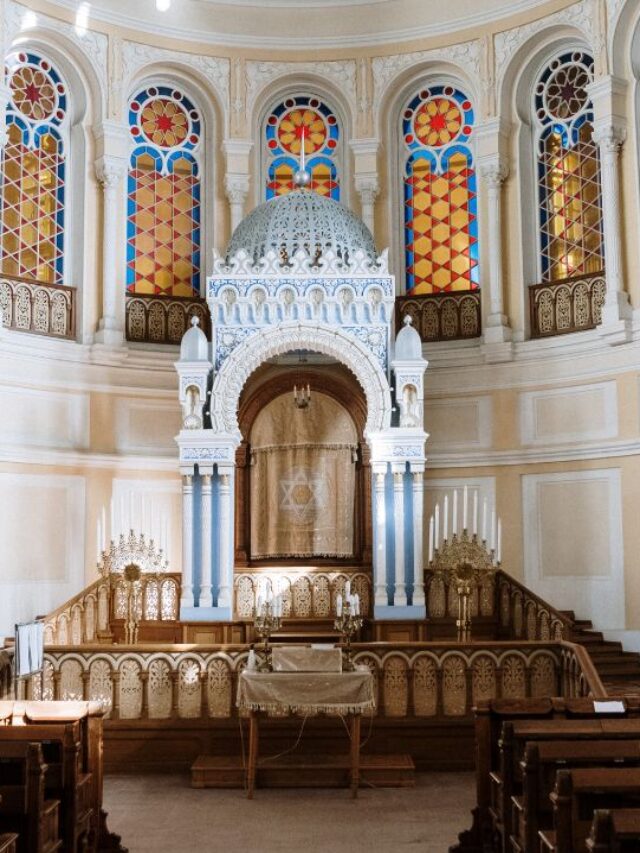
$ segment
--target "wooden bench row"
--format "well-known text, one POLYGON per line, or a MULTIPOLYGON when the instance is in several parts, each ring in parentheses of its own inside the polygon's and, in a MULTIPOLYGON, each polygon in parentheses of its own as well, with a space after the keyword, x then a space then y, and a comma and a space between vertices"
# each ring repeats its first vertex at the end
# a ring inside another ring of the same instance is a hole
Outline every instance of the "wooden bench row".
POLYGON ((0 831, 19 832, 17 850, 26 853, 47 853, 58 849, 66 853, 98 853, 102 851, 123 851, 119 838, 106 829, 106 816, 102 808, 103 778, 103 713, 98 705, 84 702, 0 702, 0 831))
POLYGON ((500 853, 564 853, 586 850, 586 840, 592 830, 593 810, 640 806, 640 722, 637 699, 627 702, 622 713, 608 713, 588 699, 570 700, 485 701, 476 710, 477 801, 472 829, 460 834, 459 844, 451 850, 467 853, 492 850, 500 853), (598 779, 607 780, 607 793, 596 795, 598 779), (575 785, 575 795, 567 796, 567 772, 571 783, 575 785), (586 773, 585 777, 573 777, 573 773, 586 773), (587 790, 587 778, 594 787, 587 790))

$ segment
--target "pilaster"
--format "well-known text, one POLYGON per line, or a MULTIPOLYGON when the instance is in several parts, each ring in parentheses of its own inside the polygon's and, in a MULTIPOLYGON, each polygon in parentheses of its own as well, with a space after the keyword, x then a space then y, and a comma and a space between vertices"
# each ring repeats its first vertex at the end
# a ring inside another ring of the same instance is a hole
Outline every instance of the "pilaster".
POLYGON ((375 201, 380 189, 377 161, 379 145, 378 139, 373 138, 351 140, 350 144, 354 157, 354 183, 361 202, 361 218, 370 231, 374 234, 375 222, 375 201))
POLYGON ((222 143, 226 161, 226 170, 224 182, 225 190, 230 207, 230 223, 232 233, 244 218, 246 199, 249 191, 250 181, 250 155, 253 144, 252 140, 242 139, 227 139, 222 143))

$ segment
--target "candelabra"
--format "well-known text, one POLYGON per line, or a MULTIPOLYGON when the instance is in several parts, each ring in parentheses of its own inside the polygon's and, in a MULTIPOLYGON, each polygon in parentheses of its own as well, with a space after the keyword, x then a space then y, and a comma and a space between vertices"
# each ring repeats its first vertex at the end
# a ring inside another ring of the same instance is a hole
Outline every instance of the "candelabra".
POLYGON ((363 618, 359 613, 359 603, 352 598, 347 597, 344 603, 339 606, 334 623, 335 629, 339 631, 342 639, 344 660, 343 661, 343 670, 352 672, 355 668, 352 658, 351 639, 362 627, 363 623, 363 618))
POLYGON ((138 565, 132 563, 125 567, 123 574, 127 590, 127 618, 125 622, 125 644, 137 644, 139 626, 139 622, 137 617, 138 609, 138 598, 140 590, 141 571, 138 565))
POLYGON ((281 603, 269 600, 264 602, 259 602, 258 606, 254 612, 254 629, 256 633, 263 641, 262 660, 258 666, 258 670, 262 672, 271 672, 273 668, 271 648, 269 642, 272 633, 280 628, 281 624, 281 603))
POLYGON ((473 589, 479 587, 486 576, 494 573, 499 566, 494 550, 487 547, 486 540, 479 540, 477 534, 469 535, 465 528, 460 535, 453 533, 450 540, 444 539, 440 546, 433 550, 429 566, 431 571, 442 576, 447 583, 454 584, 458 595, 458 616, 456 623, 459 641, 469 641, 471 634, 471 624, 470 601, 473 589))

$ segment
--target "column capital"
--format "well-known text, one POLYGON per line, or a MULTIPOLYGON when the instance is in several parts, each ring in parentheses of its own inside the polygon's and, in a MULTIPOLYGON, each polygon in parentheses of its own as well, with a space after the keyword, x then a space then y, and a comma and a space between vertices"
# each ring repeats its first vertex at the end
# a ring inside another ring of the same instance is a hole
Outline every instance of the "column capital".
POLYGON ((626 126, 622 124, 597 123, 594 127, 593 134, 593 138, 596 143, 602 150, 616 154, 625 140, 627 133, 626 126))
POLYGON ((128 157, 129 149, 131 138, 128 126, 119 121, 106 119, 99 125, 94 127, 93 131, 96 143, 96 157, 99 159, 104 156, 114 156, 122 158, 126 161, 128 157))
POLYGON ((499 189, 503 181, 508 177, 509 169, 506 159, 498 155, 491 157, 487 157, 479 161, 479 170, 482 177, 491 189, 499 189))
POLYGON ((126 174, 127 170, 127 162, 123 157, 108 155, 103 155, 95 161, 96 176, 98 180, 102 185, 104 189, 109 189, 116 188, 126 174))
POLYGON ((475 126, 473 134, 478 162, 490 158, 506 159, 511 129, 511 123, 502 117, 495 117, 475 126))
POLYGON ((355 157, 377 157, 377 154, 381 146, 380 140, 376 137, 366 137, 350 139, 349 144, 355 157))
POLYGON ((232 204, 244 204, 246 198, 249 191, 249 174, 226 173, 224 180, 225 191, 228 201, 232 204))
POLYGON ((235 138, 228 138, 223 140, 222 145, 223 150, 227 158, 234 157, 248 157, 254 145, 253 140, 249 139, 235 138))

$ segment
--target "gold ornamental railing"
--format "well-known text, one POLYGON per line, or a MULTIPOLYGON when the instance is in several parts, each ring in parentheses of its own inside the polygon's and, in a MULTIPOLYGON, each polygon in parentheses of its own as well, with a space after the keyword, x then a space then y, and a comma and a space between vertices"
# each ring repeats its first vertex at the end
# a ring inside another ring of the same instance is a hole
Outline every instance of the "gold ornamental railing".
POLYGON ((192 317, 197 317, 200 323, 200 327, 208 336, 210 325, 209 312, 205 301, 199 298, 181 297, 159 297, 133 294, 126 297, 126 339, 131 342, 166 344, 179 344, 184 333, 189 329, 192 317))
POLYGON ((604 272, 529 286, 531 337, 536 338, 565 334, 594 328, 601 323, 603 306, 606 293, 606 283, 604 272))
POLYGON ((0 275, 0 308, 4 328, 64 339, 75 339, 76 292, 75 288, 38 282, 33 280, 0 275))
POLYGON ((423 342, 436 342, 478 338, 481 334, 481 293, 479 289, 471 291, 454 291, 441 293, 396 297, 396 327, 400 330, 404 316, 409 315, 423 342))
MULTIPOLYGON (((450 642, 353 644, 354 662, 368 666, 375 678, 378 701, 376 715, 382 718, 471 719, 473 705, 483 699, 518 699, 547 696, 600 696, 607 695, 585 649, 568 642, 484 642, 466 644, 450 642)), ((89 699, 101 702, 113 720, 233 718, 236 714, 234 702, 238 674, 246 663, 249 646, 144 645, 90 646, 73 649, 51 645, 45 650, 44 699, 89 699)), ((28 689, 34 699, 41 695, 39 678, 28 689)))

